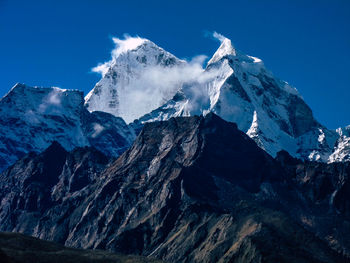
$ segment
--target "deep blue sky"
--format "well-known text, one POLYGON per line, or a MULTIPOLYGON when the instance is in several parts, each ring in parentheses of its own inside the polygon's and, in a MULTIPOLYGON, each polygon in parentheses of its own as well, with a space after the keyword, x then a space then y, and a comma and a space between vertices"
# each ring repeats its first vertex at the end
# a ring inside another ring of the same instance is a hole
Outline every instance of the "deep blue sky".
POLYGON ((263 59, 267 67, 277 76, 296 87, 313 110, 314 114, 319 121, 331 129, 350 124, 349 106, 350 102, 350 1, 344 0, 288 0, 196 1, 125 1, 100 0, 64 1, 34 1, 0 0, 0 96, 4 95, 17 81, 31 85, 79 89, 88 92, 100 78, 97 74, 91 73, 90 69, 99 63, 108 60, 113 46, 111 36, 121 36, 126 33, 147 38, 181 58, 189 58, 202 53, 211 56, 220 44, 204 36, 206 32, 216 31, 230 38, 236 47, 246 53, 263 59))

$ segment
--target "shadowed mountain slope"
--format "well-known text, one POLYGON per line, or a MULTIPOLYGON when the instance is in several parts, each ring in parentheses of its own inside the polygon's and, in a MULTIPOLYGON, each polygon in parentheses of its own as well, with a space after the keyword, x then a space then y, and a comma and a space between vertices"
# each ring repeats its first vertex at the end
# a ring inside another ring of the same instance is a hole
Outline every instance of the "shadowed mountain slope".
POLYGON ((227 122, 211 113, 205 116, 173 118, 168 121, 147 123, 129 150, 112 162, 92 148, 80 148, 68 153, 56 143, 40 155, 28 155, 4 172, 0 178, 1 199, 0 216, 1 230, 21 232, 74 247, 111 250, 128 254, 138 254, 159 258, 169 262, 348 262, 349 236, 348 198, 347 193, 349 163, 342 163, 329 165, 310 162, 301 162, 282 152, 274 159, 259 147, 233 123, 227 122), (48 164, 53 157, 56 161, 54 166, 48 164), (52 152, 57 153, 54 158, 52 152))
POLYGON ((130 256, 119 254, 115 254, 110 252, 99 250, 86 250, 69 248, 53 242, 46 241, 16 233, 0 232, 0 263, 7 263, 66 263, 160 263, 163 261, 137 256, 130 256))

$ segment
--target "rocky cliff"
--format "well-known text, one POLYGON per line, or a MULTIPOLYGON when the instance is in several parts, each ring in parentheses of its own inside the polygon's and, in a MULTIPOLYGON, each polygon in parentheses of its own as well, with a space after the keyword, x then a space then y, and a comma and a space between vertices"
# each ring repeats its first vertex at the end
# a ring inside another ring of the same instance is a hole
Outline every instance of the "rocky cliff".
POLYGON ((155 257, 170 262, 348 262, 350 244, 349 239, 349 163, 326 164, 300 161, 283 152, 279 153, 275 159, 265 152, 233 123, 226 122, 214 114, 208 114, 204 117, 189 117, 173 118, 168 121, 147 123, 131 147, 114 162, 92 148, 79 148, 71 152, 66 151, 56 142, 42 153, 28 155, 4 172, 0 178, 0 230, 21 232, 45 239, 59 242, 69 246, 117 251, 155 257))

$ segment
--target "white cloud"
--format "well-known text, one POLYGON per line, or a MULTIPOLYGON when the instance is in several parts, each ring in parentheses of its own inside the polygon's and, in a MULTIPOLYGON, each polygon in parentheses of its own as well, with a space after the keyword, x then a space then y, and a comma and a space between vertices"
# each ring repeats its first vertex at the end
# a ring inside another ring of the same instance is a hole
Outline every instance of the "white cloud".
POLYGON ((137 37, 139 36, 133 37, 129 36, 128 34, 124 34, 124 39, 113 37, 112 40, 115 44, 115 48, 111 51, 112 60, 105 63, 99 63, 96 67, 92 68, 92 72, 100 73, 103 77, 106 74, 113 61, 115 61, 119 55, 128 51, 128 50, 132 50, 143 44, 147 40, 143 38, 137 37))
POLYGON ((116 44, 116 48, 113 50, 112 55, 112 56, 116 58, 117 57, 121 54, 130 50, 136 49, 137 47, 143 44, 143 43, 148 40, 138 37, 132 37, 126 34, 124 35, 124 39, 122 39, 115 37, 112 38, 113 42, 116 44))
POLYGON ((33 124, 39 124, 40 122, 40 121, 37 114, 32 110, 29 110, 25 112, 24 117, 27 122, 33 124))
POLYGON ((198 55, 194 57, 193 57, 190 62, 190 64, 197 64, 204 65, 204 62, 207 60, 208 56, 204 55, 198 55))
POLYGON ((216 32, 215 30, 213 33, 213 37, 221 42, 222 42, 227 38, 221 34, 216 32))
POLYGON ((48 95, 44 98, 42 102, 39 106, 39 112, 47 112, 48 110, 53 111, 57 111, 57 108, 61 106, 62 95, 65 90, 57 87, 52 87, 52 91, 48 93, 48 95))
POLYGON ((61 101, 60 94, 61 96, 62 90, 56 87, 53 87, 53 91, 49 93, 48 97, 47 98, 47 103, 49 103, 55 105, 60 105, 61 101))
POLYGON ((102 75, 103 76, 107 73, 110 65, 109 63, 103 63, 105 64, 99 63, 98 66, 95 67, 90 70, 93 72, 98 73, 102 75))
POLYGON ((186 95, 192 101, 204 101, 208 100, 208 92, 206 84, 210 79, 215 78, 218 74, 217 70, 205 71, 202 65, 207 56, 197 56, 187 63, 172 67, 154 66, 146 68, 136 79, 132 79, 127 85, 119 89, 119 102, 120 116, 128 123, 159 107, 174 96, 177 91, 182 88, 186 95))

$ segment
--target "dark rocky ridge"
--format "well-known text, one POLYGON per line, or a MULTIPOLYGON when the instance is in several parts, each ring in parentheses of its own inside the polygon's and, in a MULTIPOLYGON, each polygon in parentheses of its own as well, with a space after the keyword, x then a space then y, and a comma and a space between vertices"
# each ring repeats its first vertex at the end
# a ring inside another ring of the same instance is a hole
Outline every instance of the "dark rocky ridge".
POLYGON ((16 233, 0 232, 0 263, 7 263, 66 263, 160 263, 163 261, 137 256, 117 254, 100 250, 86 250, 69 248, 53 242, 46 241, 16 233))
POLYGON ((74 247, 107 249, 118 252, 140 254, 160 258, 170 262, 348 262, 349 236, 349 218, 348 187, 349 163, 325 164, 299 161, 282 152, 274 159, 262 150, 246 135, 237 129, 235 124, 226 122, 212 113, 204 117, 173 118, 165 122, 157 122, 146 124, 131 148, 113 163, 92 148, 80 148, 68 154, 56 143, 40 155, 29 154, 0 176, 1 201, 0 214, 0 230, 22 232, 45 239, 57 241, 74 247), (48 172, 46 167, 52 158, 57 159, 57 167, 48 172), (37 193, 44 193, 45 199, 37 193), (54 158, 51 152, 57 152, 54 158))

